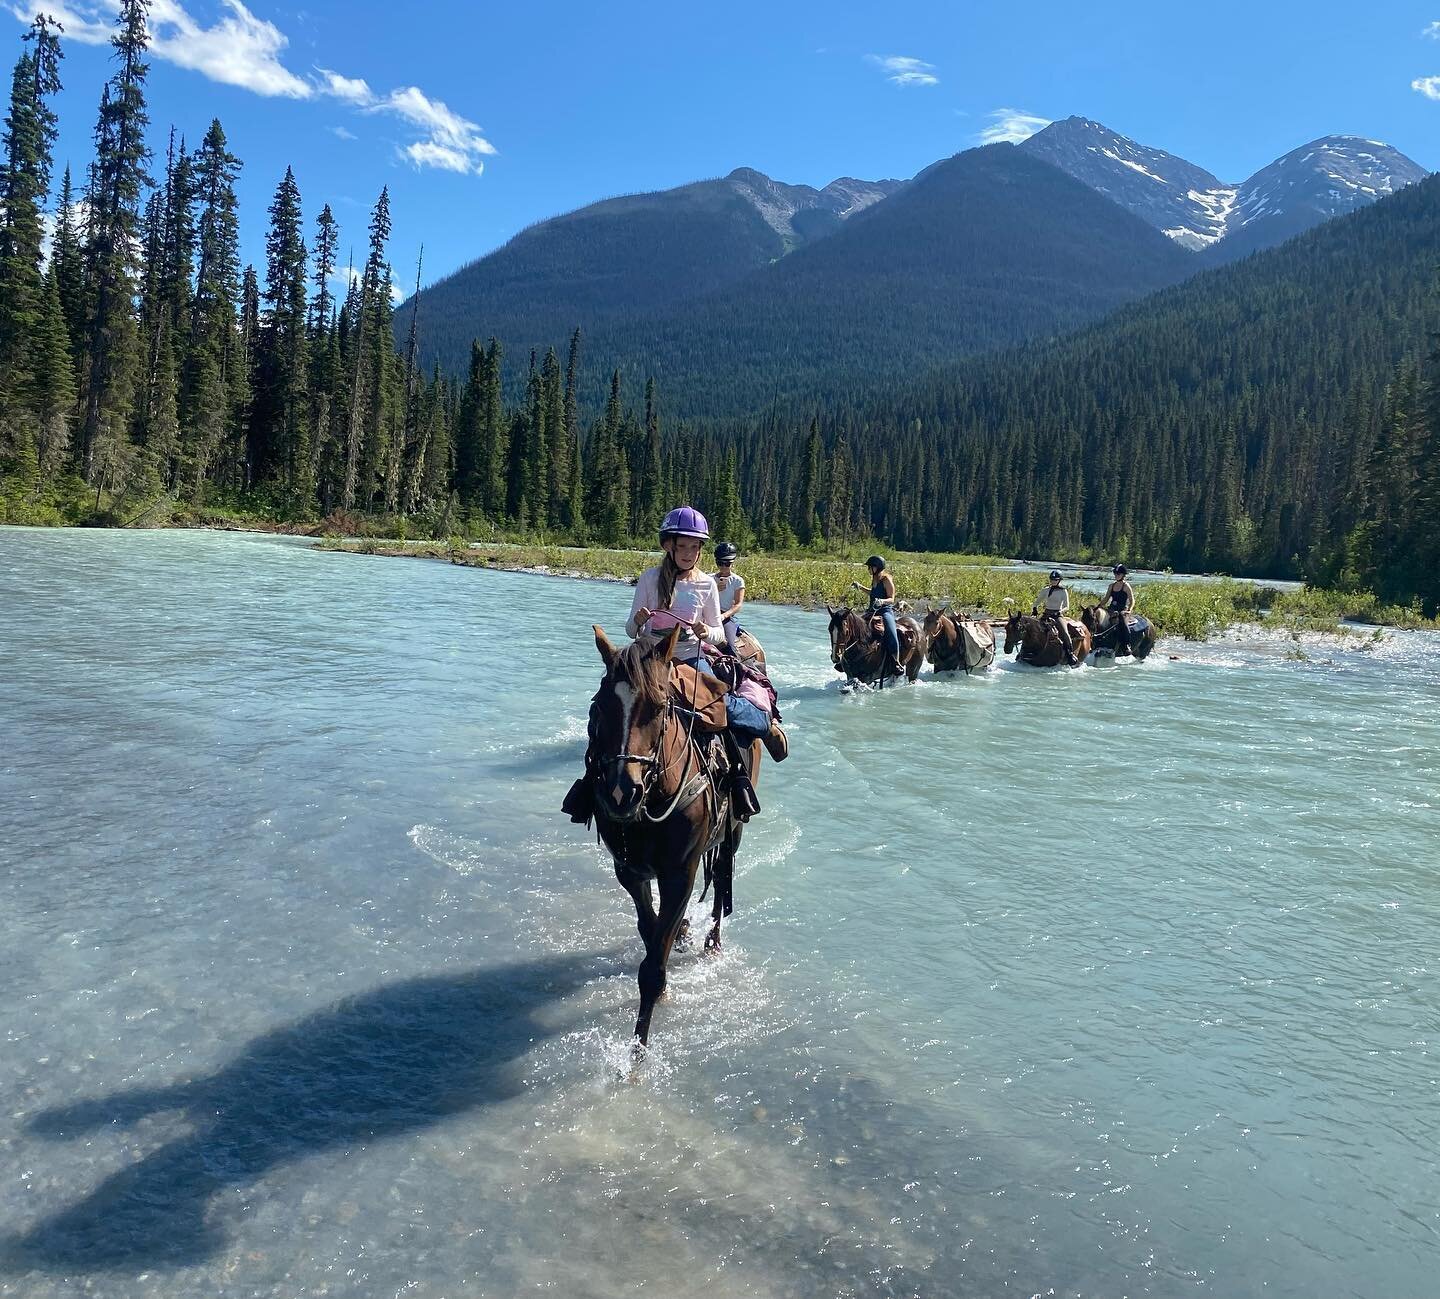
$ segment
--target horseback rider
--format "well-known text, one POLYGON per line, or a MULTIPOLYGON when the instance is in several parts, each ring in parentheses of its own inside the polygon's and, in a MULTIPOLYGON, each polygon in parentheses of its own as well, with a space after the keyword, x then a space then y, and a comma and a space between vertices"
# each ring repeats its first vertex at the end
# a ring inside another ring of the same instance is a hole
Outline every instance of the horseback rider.
MULTIPOLYGON (((720 647, 725 644, 716 580, 697 566, 704 542, 710 535, 705 515, 686 505, 667 513, 660 528, 660 543, 665 556, 660 564, 645 570, 637 581, 626 630, 633 640, 645 635, 665 636, 677 625, 680 629, 671 660, 684 663, 707 675, 716 676, 702 651, 702 641, 720 647)), ((758 705, 731 690, 723 697, 728 726, 722 734, 732 768, 731 800, 738 818, 744 821, 760 809, 740 746, 760 738, 776 762, 788 755, 788 741, 779 724, 758 705)), ((588 778, 576 782, 562 805, 573 821, 587 821, 593 809, 593 795, 588 778)), ((591 760, 587 751, 587 775, 591 760)))
POLYGON ((738 547, 732 542, 721 542, 715 546, 716 578, 724 635, 731 654, 737 654, 736 637, 743 630, 737 621, 737 617, 744 605, 745 582, 743 577, 733 571, 734 562, 738 557, 738 547))
POLYGON ((1066 654, 1068 666, 1075 667, 1079 665, 1065 616, 1069 612, 1070 602, 1069 590, 1062 585, 1062 573, 1057 568, 1049 574, 1049 585, 1040 595, 1038 603, 1042 620, 1053 623, 1066 654))
POLYGON ((1130 630, 1126 614, 1135 607, 1135 593, 1127 578, 1128 570, 1124 564, 1116 564, 1113 570, 1114 580, 1106 591, 1107 606, 1112 618, 1112 624, 1116 629, 1116 644, 1117 654, 1126 655, 1130 653, 1130 630))
MULTIPOLYGON (((885 646, 888 662, 882 675, 901 675, 900 644, 896 615, 896 587, 893 577, 887 570, 886 560, 878 555, 873 555, 865 562, 871 577, 869 596, 868 616, 879 615, 883 621, 885 646)), ((866 589, 857 581, 851 585, 859 589, 866 589)))

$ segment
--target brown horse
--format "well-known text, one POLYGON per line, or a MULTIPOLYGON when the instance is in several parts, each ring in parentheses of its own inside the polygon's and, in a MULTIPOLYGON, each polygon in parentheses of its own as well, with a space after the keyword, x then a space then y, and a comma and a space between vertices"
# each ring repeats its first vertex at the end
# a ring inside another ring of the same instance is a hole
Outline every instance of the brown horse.
MULTIPOLYGON (((886 659, 883 635, 875 632, 869 615, 846 607, 831 610, 827 607, 830 617, 829 629, 832 663, 836 671, 845 673, 848 682, 859 680, 867 685, 878 680, 883 688, 886 659)), ((913 682, 919 675, 928 644, 924 629, 913 616, 897 617, 897 627, 900 637, 900 667, 907 680, 913 682)))
POLYGON ((927 658, 935 672, 976 671, 988 668, 994 661, 994 634, 987 620, 967 618, 947 610, 930 609, 925 616, 923 629, 928 641, 927 658))
MULTIPOLYGON (((1006 655, 1019 648, 1016 661, 1039 667, 1056 667, 1065 660, 1065 650, 1056 629, 1049 621, 1036 616, 1012 612, 1007 620, 1004 647, 1006 655)), ((1084 624, 1066 617, 1065 621, 1070 634, 1077 658, 1083 661, 1092 650, 1091 634, 1084 624)))
MULTIPOLYGON (((695 714, 677 705, 671 685, 671 657, 680 629, 655 644, 639 642, 618 650, 595 625, 595 642, 606 669, 591 715, 596 822, 600 837, 614 859, 617 878, 633 899, 646 952, 637 976, 641 1003, 634 1033, 641 1046, 647 1042, 654 1007, 665 991, 668 956, 681 932, 698 869, 704 860, 706 880, 716 887, 711 926, 705 945, 708 952, 720 949, 721 916, 730 914, 734 862, 743 829, 732 813, 722 756, 696 742, 695 714), (652 894, 651 881, 659 888, 658 912, 652 894)), ((758 778, 760 743, 755 741, 748 752, 752 781, 758 778)))
MULTIPOLYGON (((1114 615, 1098 605, 1082 607, 1082 621, 1091 634, 1096 648, 1110 648, 1118 651, 1118 638, 1114 615)), ((1143 661, 1154 648, 1157 638, 1155 627, 1149 620, 1130 612, 1127 616, 1129 627, 1129 654, 1139 661, 1143 661)))

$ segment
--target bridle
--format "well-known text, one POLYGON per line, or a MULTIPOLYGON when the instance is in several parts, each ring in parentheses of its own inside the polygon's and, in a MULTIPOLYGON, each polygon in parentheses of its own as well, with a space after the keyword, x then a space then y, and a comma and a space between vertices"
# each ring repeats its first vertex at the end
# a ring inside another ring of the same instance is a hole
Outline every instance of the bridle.
POLYGON ((868 623, 861 614, 852 609, 845 616, 837 630, 837 635, 847 635, 849 639, 832 651, 832 663, 838 668, 843 667, 851 677, 859 674, 850 671, 849 665, 856 655, 860 656, 859 663, 863 667, 867 661, 874 658, 876 651, 880 649, 880 641, 867 640, 868 623))
POLYGON ((605 796, 606 786, 602 783, 596 805, 606 819, 619 824, 630 824, 640 820, 657 823, 667 820, 676 810, 693 781, 689 778, 691 766, 697 753, 692 738, 697 714, 694 706, 696 699, 692 698, 685 730, 684 746, 685 758, 675 794, 666 808, 658 814, 651 812, 648 805, 651 794, 662 767, 661 757, 668 728, 677 711, 674 700, 667 689, 658 737, 653 751, 648 754, 635 754, 625 750, 615 754, 598 756, 597 764, 610 778, 610 785, 617 783, 620 768, 629 762, 641 766, 640 796, 628 811, 620 814, 609 807, 605 796))

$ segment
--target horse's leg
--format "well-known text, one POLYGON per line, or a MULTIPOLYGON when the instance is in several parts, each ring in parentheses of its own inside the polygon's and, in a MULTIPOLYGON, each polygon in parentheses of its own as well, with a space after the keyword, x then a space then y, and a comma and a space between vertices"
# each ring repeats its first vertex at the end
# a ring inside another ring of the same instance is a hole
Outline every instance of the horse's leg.
POLYGON ((640 938, 648 950, 652 944, 657 916, 649 878, 632 873, 617 866, 616 871, 617 879, 631 896, 637 912, 637 926, 640 938))
POLYGON ((718 849, 713 866, 714 892, 712 903, 712 923, 704 943, 704 953, 708 955, 720 953, 722 947, 721 934, 722 919, 728 906, 733 877, 734 845, 738 840, 742 826, 731 818, 725 835, 718 849))
MULTIPOLYGON (((712 924, 704 944, 704 953, 709 954, 719 953, 722 947, 721 934, 722 918, 731 914, 733 907, 733 883, 735 859, 745 825, 730 816, 727 820, 727 827, 716 854, 713 869, 715 891, 712 906, 712 924)), ((748 764, 752 785, 758 787, 761 758, 761 741, 755 740, 748 748, 748 764)))
POLYGON ((655 1005, 664 993, 667 979, 666 965, 692 892, 699 851, 696 847, 690 857, 659 872, 660 904, 653 939, 647 946, 647 954, 639 969, 638 980, 641 1004, 634 1034, 642 1046, 647 1044, 651 1019, 655 1005))

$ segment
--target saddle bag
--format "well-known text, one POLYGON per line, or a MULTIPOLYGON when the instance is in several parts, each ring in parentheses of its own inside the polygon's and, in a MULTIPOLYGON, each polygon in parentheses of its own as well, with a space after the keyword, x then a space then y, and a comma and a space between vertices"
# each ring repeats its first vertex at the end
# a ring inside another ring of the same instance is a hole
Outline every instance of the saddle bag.
POLYGON ((702 733, 719 733, 727 728, 727 717, 724 700, 729 688, 721 680, 699 672, 688 664, 671 663, 669 692, 675 705, 682 710, 696 713, 695 730, 702 733))

